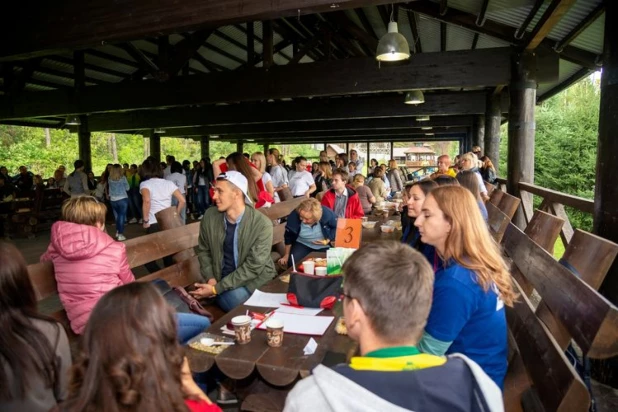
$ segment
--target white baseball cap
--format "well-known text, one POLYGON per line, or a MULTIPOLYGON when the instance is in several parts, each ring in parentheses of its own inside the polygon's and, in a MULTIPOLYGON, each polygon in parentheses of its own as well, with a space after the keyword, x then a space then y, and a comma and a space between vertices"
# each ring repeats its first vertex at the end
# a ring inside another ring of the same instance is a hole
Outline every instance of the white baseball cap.
POLYGON ((229 182, 238 188, 242 191, 245 197, 245 201, 248 205, 253 203, 248 195, 248 182, 245 176, 239 172, 231 170, 221 173, 217 178, 217 180, 225 180, 229 182))

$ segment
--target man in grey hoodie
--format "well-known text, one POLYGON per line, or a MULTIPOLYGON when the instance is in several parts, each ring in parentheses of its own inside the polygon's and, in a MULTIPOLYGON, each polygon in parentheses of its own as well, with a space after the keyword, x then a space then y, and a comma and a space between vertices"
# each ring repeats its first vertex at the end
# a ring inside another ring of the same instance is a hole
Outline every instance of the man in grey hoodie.
POLYGON ((286 401, 284 412, 309 411, 363 412, 408 411, 430 412, 453 411, 475 412, 486 411, 504 411, 501 391, 476 363, 462 355, 443 357, 420 353, 416 346, 423 332, 431 306, 434 276, 431 267, 422 255, 405 244, 392 241, 370 244, 357 251, 344 263, 343 270, 345 275, 343 309, 348 336, 359 343, 361 356, 352 358, 349 365, 339 365, 332 369, 321 365, 314 369, 311 376, 300 381, 290 393, 286 401))

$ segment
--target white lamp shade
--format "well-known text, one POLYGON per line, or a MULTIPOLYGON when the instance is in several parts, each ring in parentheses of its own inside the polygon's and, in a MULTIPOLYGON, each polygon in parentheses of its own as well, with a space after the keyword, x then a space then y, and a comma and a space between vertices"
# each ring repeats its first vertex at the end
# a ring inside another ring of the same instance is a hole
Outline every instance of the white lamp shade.
POLYGON ((398 61, 405 60, 410 58, 409 47, 407 41, 404 36, 398 33, 397 24, 396 22, 390 22, 388 26, 388 33, 383 36, 382 37, 379 42, 376 53, 376 59, 380 61, 398 61))
POLYGON ((418 90, 414 90, 406 93, 404 103, 407 104, 415 104, 413 105, 421 104, 425 102, 424 96, 422 91, 418 90))
POLYGON ((421 115, 423 116, 417 116, 416 119, 419 122, 429 121, 430 120, 430 116, 426 115, 421 115))
POLYGON ((81 125, 81 120, 80 122, 79 116, 75 115, 68 115, 65 122, 65 125, 81 125))

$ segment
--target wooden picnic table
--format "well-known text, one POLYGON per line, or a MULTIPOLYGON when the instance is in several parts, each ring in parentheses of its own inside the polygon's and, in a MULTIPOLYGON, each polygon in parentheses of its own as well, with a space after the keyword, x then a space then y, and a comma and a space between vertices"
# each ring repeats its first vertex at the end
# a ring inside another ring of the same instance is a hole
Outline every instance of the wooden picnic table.
MULTIPOLYGON (((238 380, 249 377, 255 371, 267 382, 276 386, 285 386, 293 383, 300 378, 308 376, 311 370, 322 361, 327 351, 342 354, 349 358, 357 351, 357 344, 344 335, 340 335, 335 332, 336 319, 343 313, 339 304, 332 310, 325 310, 316 316, 334 316, 335 318, 323 336, 316 336, 298 335, 285 333, 283 344, 280 348, 270 348, 266 341, 266 331, 256 329, 252 330, 252 339, 248 344, 231 346, 219 354, 215 355, 188 347, 187 352, 191 370, 195 372, 202 372, 211 369, 215 363, 220 370, 230 378, 238 380), (303 349, 313 336, 319 346, 313 355, 303 355, 303 349)), ((224 336, 221 330, 233 317, 245 314, 247 310, 264 313, 274 308, 269 308, 240 305, 212 324, 208 331, 212 334, 224 336)), ((287 293, 288 283, 283 281, 292 270, 290 269, 260 288, 261 291, 271 293, 287 293)), ((312 253, 308 257, 325 257, 325 253, 312 253)))

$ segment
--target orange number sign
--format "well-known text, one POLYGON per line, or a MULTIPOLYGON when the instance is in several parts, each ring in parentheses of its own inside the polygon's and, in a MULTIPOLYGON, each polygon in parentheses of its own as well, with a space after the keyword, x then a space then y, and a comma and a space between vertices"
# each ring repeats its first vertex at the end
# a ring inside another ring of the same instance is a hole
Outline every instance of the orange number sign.
POLYGON ((335 244, 336 247, 342 247, 358 249, 360 246, 362 230, 361 219, 347 219, 339 218, 337 221, 337 226, 335 244))

